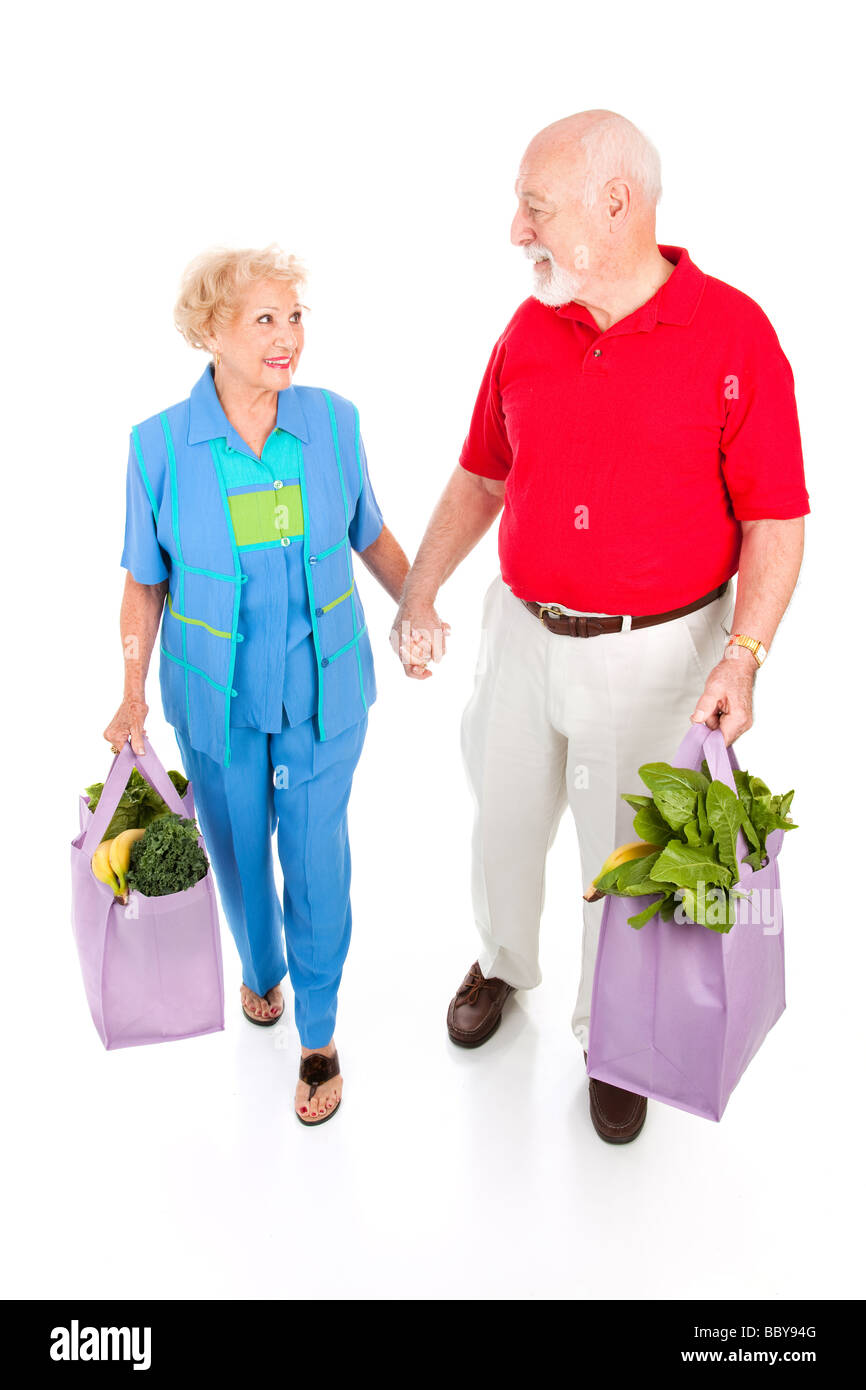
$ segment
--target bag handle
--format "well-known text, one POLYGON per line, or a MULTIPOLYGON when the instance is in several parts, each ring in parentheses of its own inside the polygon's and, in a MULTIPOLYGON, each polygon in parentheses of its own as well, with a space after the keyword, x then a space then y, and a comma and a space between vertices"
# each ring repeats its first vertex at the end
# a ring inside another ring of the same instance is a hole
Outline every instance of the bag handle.
MULTIPOLYGON (((706 759, 711 778, 725 784, 736 794, 737 790, 733 770, 741 770, 733 746, 726 746, 721 729, 708 730, 702 722, 692 725, 682 741, 672 762, 672 766, 683 766, 699 770, 702 757, 706 759)), ((746 882, 754 872, 752 866, 744 862, 750 847, 741 828, 737 838, 737 856, 741 870, 740 884, 746 882)))
POLYGON ((736 785, 732 769, 741 770, 733 748, 725 745, 724 737, 720 729, 708 730, 704 724, 698 723, 692 725, 682 741, 672 762, 672 766, 687 766, 699 771, 701 759, 705 756, 712 779, 721 781, 736 792, 736 785))
POLYGON ((81 847, 84 852, 91 854, 102 840, 123 794, 133 767, 137 767, 140 773, 173 811, 182 816, 186 814, 181 798, 145 735, 143 739, 145 752, 141 755, 135 753, 130 742, 126 742, 120 752, 116 755, 105 781, 98 804, 84 837, 81 847))

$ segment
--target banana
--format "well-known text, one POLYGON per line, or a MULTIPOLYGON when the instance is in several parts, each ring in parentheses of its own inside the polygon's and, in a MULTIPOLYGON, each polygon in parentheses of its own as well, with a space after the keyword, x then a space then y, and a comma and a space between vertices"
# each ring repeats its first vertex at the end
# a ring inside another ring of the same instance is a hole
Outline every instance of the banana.
POLYGON ((110 886, 116 896, 120 894, 120 887, 110 862, 109 853, 113 840, 104 840, 92 855, 91 864, 92 870, 96 878, 110 886))
POLYGON ((108 854, 110 865, 116 875, 119 885, 120 896, 126 901, 127 895, 127 875, 129 868, 131 850, 134 843, 144 836, 146 830, 139 828, 133 828, 122 832, 109 842, 108 854))
POLYGON ((604 895, 595 892, 595 883, 607 872, 629 861, 647 856, 659 847, 644 841, 626 843, 616 848, 607 858, 596 876, 590 889, 584 896, 584 900, 591 902, 596 901, 604 895))

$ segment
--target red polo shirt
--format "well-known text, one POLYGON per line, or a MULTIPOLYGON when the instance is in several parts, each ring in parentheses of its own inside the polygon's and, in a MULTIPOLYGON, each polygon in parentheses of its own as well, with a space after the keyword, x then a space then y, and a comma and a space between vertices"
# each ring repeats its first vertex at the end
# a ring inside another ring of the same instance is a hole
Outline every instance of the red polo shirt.
POLYGON ((750 297, 697 269, 683 248, 661 245, 658 250, 676 267, 664 285, 644 305, 602 333, 586 308, 573 302, 555 309, 530 298, 522 303, 493 348, 459 462, 468 471, 506 482, 498 545, 502 575, 517 596, 597 612, 638 615, 665 611, 694 600, 733 575, 737 570, 743 519, 795 518, 809 513, 792 372, 767 316, 750 297))

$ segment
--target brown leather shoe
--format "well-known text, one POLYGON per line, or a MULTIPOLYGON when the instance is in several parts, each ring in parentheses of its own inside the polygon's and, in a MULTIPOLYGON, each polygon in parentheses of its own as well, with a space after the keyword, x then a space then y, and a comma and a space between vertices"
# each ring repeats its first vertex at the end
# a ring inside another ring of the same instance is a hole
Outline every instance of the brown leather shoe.
POLYGON ((449 1037, 455 1044, 465 1047, 477 1047, 487 1041, 499 1026, 505 1001, 514 990, 513 986, 496 977, 485 978, 481 973, 477 960, 471 967, 448 1008, 447 1023, 449 1037))
MULTIPOLYGON (((592 1122, 597 1134, 608 1143, 621 1144, 633 1141, 640 1133, 645 1122, 647 1110, 647 1098, 599 1080, 589 1078, 590 1111, 592 1122)), ((584 1052, 585 1063, 588 1055, 584 1052)))

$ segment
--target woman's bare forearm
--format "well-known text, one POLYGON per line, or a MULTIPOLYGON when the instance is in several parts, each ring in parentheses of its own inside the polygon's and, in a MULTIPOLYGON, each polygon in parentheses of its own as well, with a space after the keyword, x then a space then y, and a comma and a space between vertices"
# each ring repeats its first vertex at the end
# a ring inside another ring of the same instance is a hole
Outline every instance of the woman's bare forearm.
POLYGON ((394 601, 398 602, 409 567, 409 559, 387 526, 383 526, 377 539, 363 551, 359 552, 362 561, 394 601))
POLYGON ((168 586, 167 579, 156 585, 139 584, 128 571, 119 615, 124 661, 124 697, 143 701, 148 669, 161 618, 168 586))
POLYGON ((440 587, 487 531, 502 509, 504 485, 471 473, 457 465, 433 513, 404 586, 402 601, 410 600, 433 603, 440 587))

